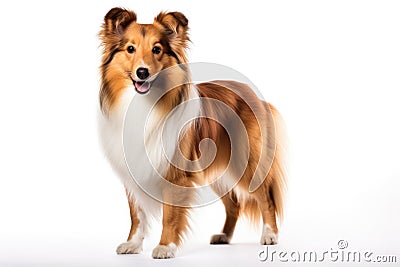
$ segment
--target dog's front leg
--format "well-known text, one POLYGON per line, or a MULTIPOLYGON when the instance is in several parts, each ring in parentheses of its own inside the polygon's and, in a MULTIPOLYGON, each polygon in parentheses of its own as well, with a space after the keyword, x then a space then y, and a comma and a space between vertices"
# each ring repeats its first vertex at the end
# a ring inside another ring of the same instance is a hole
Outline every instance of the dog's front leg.
POLYGON ((182 237, 188 227, 188 208, 174 206, 167 204, 163 204, 163 228, 161 238, 158 246, 154 249, 152 254, 153 258, 163 259, 168 258, 174 258, 178 247, 182 241, 182 237))
POLYGON ((126 193, 128 200, 130 212, 131 222, 131 226, 129 235, 127 241, 123 243, 118 246, 116 252, 119 254, 136 254, 142 252, 143 248, 142 247, 144 237, 146 233, 147 223, 145 214, 142 209, 135 204, 135 199, 133 195, 129 194, 126 188, 126 193))
POLYGON ((192 186, 188 181, 186 177, 182 177, 181 179, 174 179, 177 184, 180 184, 180 189, 174 188, 170 190, 164 190, 163 195, 164 202, 163 205, 163 218, 162 222, 163 226, 161 238, 158 246, 153 251, 152 258, 163 259, 176 257, 175 256, 178 246, 182 244, 184 234, 189 228, 189 223, 188 219, 192 197, 192 191, 188 188, 192 186))

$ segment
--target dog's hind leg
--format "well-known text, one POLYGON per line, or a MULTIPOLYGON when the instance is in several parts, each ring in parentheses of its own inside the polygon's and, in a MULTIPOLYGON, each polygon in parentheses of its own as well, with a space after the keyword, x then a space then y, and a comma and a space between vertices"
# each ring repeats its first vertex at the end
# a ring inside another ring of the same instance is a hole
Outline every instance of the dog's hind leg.
POLYGON ((256 200, 262 216, 263 225, 261 238, 260 243, 263 245, 270 245, 277 244, 278 240, 278 230, 276 220, 276 209, 273 201, 272 194, 269 187, 265 183, 253 193, 253 196, 256 200))
POLYGON ((235 193, 232 191, 227 194, 221 198, 222 201, 225 207, 226 214, 226 218, 224 226, 221 234, 216 234, 211 237, 210 244, 229 244, 233 235, 237 220, 239 219, 240 206, 235 193))

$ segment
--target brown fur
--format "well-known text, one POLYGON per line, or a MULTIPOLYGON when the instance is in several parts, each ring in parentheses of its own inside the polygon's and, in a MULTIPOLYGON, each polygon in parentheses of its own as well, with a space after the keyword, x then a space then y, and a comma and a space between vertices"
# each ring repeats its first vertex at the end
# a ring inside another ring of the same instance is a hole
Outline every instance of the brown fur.
POLYGON ((128 236, 127 241, 130 241, 137 230, 138 229, 139 221, 137 207, 136 209, 134 201, 133 196, 132 198, 126 190, 126 193, 128 201, 130 211, 131 225, 130 231, 128 236))
MULTIPOLYGON (((259 222, 261 216, 264 224, 268 223, 274 232, 278 232, 276 216, 282 219, 285 182, 284 143, 284 132, 280 115, 273 106, 260 100, 247 85, 232 81, 215 81, 196 85, 201 97, 216 99, 223 102, 234 110, 242 120, 248 133, 250 145, 250 157, 246 169, 235 190, 246 193, 244 198, 238 198, 237 191, 232 191, 221 198, 226 210, 226 221, 221 234, 214 236, 211 243, 229 243, 233 234, 237 220, 241 215, 245 215, 255 222, 259 222), (262 137, 261 131, 265 127, 269 136, 276 136, 276 151, 270 171, 261 186, 251 194, 248 189, 260 158, 262 137), (260 114, 266 121, 257 122, 255 113, 260 114), (272 113, 273 121, 268 121, 268 112, 272 113)), ((131 75, 142 59, 149 67, 152 75, 168 67, 187 62, 186 51, 188 40, 188 21, 184 15, 178 12, 160 13, 155 19, 153 24, 136 24, 136 14, 130 11, 114 7, 106 16, 100 35, 104 49, 101 69, 102 84, 100 94, 100 102, 102 110, 105 115, 118 105, 119 97, 128 85, 132 84, 131 75), (155 45, 160 46, 163 51, 158 55, 153 54, 151 50, 155 45), (134 55, 126 52, 128 45, 137 46, 134 55)), ((230 139, 223 127, 211 119, 198 118, 182 138, 180 145, 183 155, 192 160, 200 158, 199 143, 205 138, 213 139, 217 146, 217 154, 213 163, 206 169, 199 173, 186 172, 170 166, 165 178, 173 183, 188 187, 194 186, 194 183, 205 184, 212 182, 228 164, 230 155, 230 139)), ((160 245, 167 245, 171 243, 180 244, 183 236, 189 227, 188 217, 190 208, 179 207, 163 204, 163 229, 160 241, 160 245)), ((167 115, 176 105, 188 98, 188 85, 183 85, 165 94, 157 107, 158 112, 167 115)), ((136 231, 138 219, 134 202, 128 196, 131 213, 132 225, 128 241, 136 231)), ((187 202, 195 196, 172 193, 165 190, 164 199, 177 198, 187 202)), ((186 72, 182 71, 178 79, 188 79, 186 72)), ((212 106, 202 107, 210 113, 214 112, 212 106)), ((222 120, 229 122, 230 118, 222 116, 222 120)))

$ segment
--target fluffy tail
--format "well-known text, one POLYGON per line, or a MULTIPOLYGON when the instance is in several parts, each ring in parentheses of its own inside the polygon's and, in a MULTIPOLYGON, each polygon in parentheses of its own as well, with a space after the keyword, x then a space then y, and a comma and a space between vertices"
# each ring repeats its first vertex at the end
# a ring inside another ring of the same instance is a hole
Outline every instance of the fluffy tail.
MULTIPOLYGON (((283 219, 284 209, 284 199, 286 191, 286 178, 287 174, 286 167, 286 142, 286 132, 283 120, 276 108, 267 103, 263 103, 268 112, 272 112, 273 121, 268 123, 274 123, 274 127, 268 127, 267 130, 275 130, 275 152, 272 165, 266 178, 261 186, 266 189, 262 191, 269 195, 269 199, 271 199, 275 207, 276 216, 281 223, 283 219)), ((259 225, 261 214, 259 206, 257 202, 252 196, 248 198, 239 198, 241 207, 240 214, 247 218, 255 226, 259 225)), ((270 137, 274 136, 271 132, 267 135, 270 137)))
POLYGON ((265 103, 267 109, 271 111, 273 116, 275 127, 275 137, 276 147, 274 159, 270 172, 272 179, 270 189, 270 194, 275 206, 277 216, 280 222, 283 220, 284 208, 284 197, 286 192, 287 186, 286 178, 287 176, 286 162, 287 160, 287 143, 286 128, 283 120, 281 116, 275 107, 270 104, 265 103))

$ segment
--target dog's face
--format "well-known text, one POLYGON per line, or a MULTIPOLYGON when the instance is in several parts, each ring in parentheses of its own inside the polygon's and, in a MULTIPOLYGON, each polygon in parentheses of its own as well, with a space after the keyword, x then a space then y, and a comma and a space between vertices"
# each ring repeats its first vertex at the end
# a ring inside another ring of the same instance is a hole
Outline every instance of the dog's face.
POLYGON ((164 69, 177 64, 186 62, 185 50, 189 39, 187 34, 188 26, 188 21, 182 13, 177 12, 161 13, 157 16, 152 24, 140 24, 136 23, 136 14, 131 11, 119 8, 113 8, 105 15, 103 28, 100 34, 104 47, 102 71, 107 75, 117 77, 133 84, 137 92, 143 94, 147 93, 151 87, 151 83, 158 72, 164 69))

